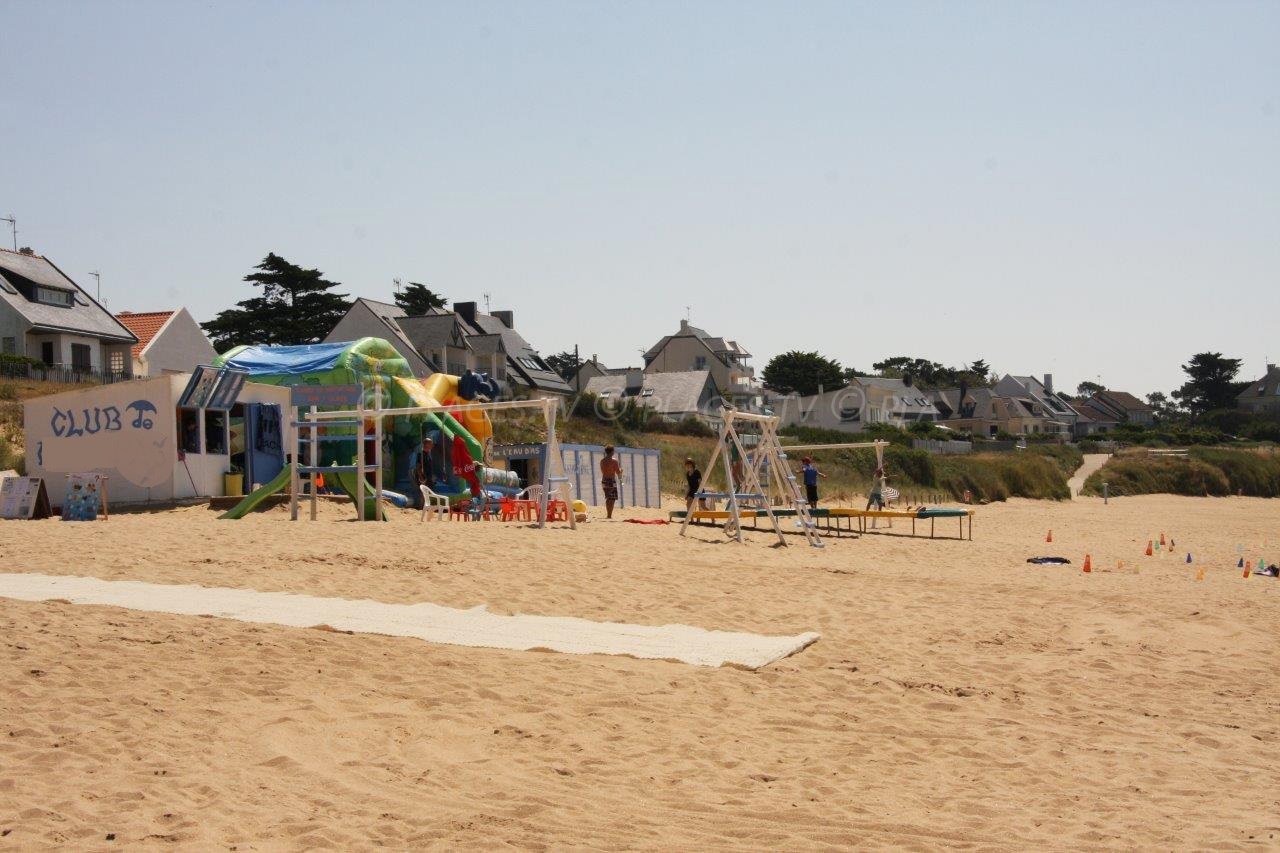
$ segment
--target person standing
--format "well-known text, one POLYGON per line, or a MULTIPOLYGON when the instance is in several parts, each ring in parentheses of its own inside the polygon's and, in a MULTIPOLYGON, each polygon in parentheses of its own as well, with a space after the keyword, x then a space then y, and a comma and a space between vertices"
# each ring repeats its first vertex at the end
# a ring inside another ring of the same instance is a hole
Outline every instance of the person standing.
POLYGON ((619 490, 618 490, 622 467, 615 455, 615 446, 609 445, 604 448, 604 457, 600 463, 602 489, 605 497, 607 519, 611 519, 615 505, 618 499, 619 490))
MULTIPOLYGON (((701 490, 702 474, 694 462, 692 458, 685 458, 684 467, 687 484, 686 501, 686 512, 691 512, 697 493, 701 490)), ((700 508, 705 508, 705 499, 699 501, 700 508)))
POLYGON ((884 466, 878 466, 873 475, 873 480, 869 497, 866 507, 866 511, 869 511, 874 503, 881 512, 885 509, 885 502, 883 492, 887 478, 886 470, 884 466))
MULTIPOLYGON (((414 455, 412 463, 412 472, 415 485, 420 487, 424 485, 430 489, 434 484, 431 455, 432 455, 434 443, 430 437, 424 435, 420 446, 414 455)), ((418 493, 415 497, 415 505, 420 506, 425 499, 419 487, 418 493)))
POLYGON ((811 509, 817 507, 819 498, 817 485, 819 477, 826 478, 826 474, 819 471, 812 461, 811 457, 806 456, 802 458, 802 473, 806 494, 806 499, 811 509))

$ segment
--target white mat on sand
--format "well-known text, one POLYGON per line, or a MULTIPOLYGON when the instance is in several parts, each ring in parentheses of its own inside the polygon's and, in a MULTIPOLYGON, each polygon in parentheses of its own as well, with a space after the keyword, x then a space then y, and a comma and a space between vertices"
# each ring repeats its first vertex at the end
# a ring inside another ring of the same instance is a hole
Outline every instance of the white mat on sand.
POLYGON ((754 670, 800 651, 820 638, 816 633, 773 637, 747 633, 716 631, 681 625, 651 626, 596 622, 578 618, 523 615, 507 616, 489 613, 484 606, 463 610, 426 603, 399 604, 240 589, 103 580, 89 577, 17 573, 0 575, 0 597, 29 601, 64 599, 76 604, 106 605, 151 612, 224 618, 247 622, 299 627, 329 626, 335 630, 417 638, 433 643, 514 650, 542 649, 573 654, 607 654, 676 661, 702 666, 732 665, 754 670))

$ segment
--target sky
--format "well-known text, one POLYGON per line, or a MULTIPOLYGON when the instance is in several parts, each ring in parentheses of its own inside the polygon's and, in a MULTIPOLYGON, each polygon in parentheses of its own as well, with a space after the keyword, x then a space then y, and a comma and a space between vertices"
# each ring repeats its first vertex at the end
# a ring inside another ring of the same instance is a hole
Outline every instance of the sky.
POLYGON ((513 310, 517 328, 545 355, 577 346, 615 367, 629 364, 686 316, 713 334, 741 341, 760 370, 775 353, 813 349, 860 370, 885 357, 908 354, 956 366, 982 357, 1001 373, 1053 375, 1060 389, 1088 380, 1141 394, 1181 384, 1180 364, 1204 349, 1243 359, 1248 379, 1280 355, 1280 2, 775 3, 771 2, 260 3, 0 3, 0 211, 17 217, 18 237, 92 291, 96 269, 111 310, 156 310, 186 305, 200 321, 252 294, 242 279, 268 251, 322 271, 349 295, 390 300, 394 278, 424 282, 447 297, 513 310))

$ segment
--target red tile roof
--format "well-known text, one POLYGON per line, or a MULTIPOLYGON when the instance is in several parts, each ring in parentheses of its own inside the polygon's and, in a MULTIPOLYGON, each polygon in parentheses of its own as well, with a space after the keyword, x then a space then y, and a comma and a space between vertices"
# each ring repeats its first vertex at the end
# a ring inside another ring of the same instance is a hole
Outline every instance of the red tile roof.
POLYGON ((157 312, 121 312, 116 315, 117 319, 138 338, 138 343, 132 347, 132 356, 137 358, 160 330, 177 311, 159 311, 157 312))

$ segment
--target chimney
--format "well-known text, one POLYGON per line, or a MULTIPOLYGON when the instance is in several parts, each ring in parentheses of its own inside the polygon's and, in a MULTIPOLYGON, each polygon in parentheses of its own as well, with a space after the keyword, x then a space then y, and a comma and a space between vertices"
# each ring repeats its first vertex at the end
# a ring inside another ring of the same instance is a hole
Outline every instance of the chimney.
POLYGON ((625 389, 627 394, 632 395, 637 395, 643 387, 644 372, 639 369, 628 369, 625 378, 625 389))
POLYGON ((1044 374, 1043 379, 1043 384, 1047 394, 1054 394, 1053 383, 1053 378, 1052 374, 1044 374))
POLYGON ((513 312, 508 310, 503 311, 493 311, 492 316, 499 320, 509 329, 514 329, 514 323, 513 312))
POLYGON ((683 333, 688 331, 689 327, 689 322, 684 319, 680 319, 680 332, 683 333))
POLYGON ((966 380, 960 379, 959 386, 957 404, 957 414, 963 414, 965 399, 968 393, 968 384, 966 380))
POLYGON ((912 387, 913 383, 913 375, 908 371, 903 374, 903 382, 904 386, 908 387, 912 387))
POLYGON ((471 302, 455 302, 453 305, 453 310, 468 323, 475 323, 477 303, 473 301, 471 302))
POLYGON ((19 254, 30 256, 34 256, 35 254, 33 249, 29 246, 25 246, 19 249, 19 254))

